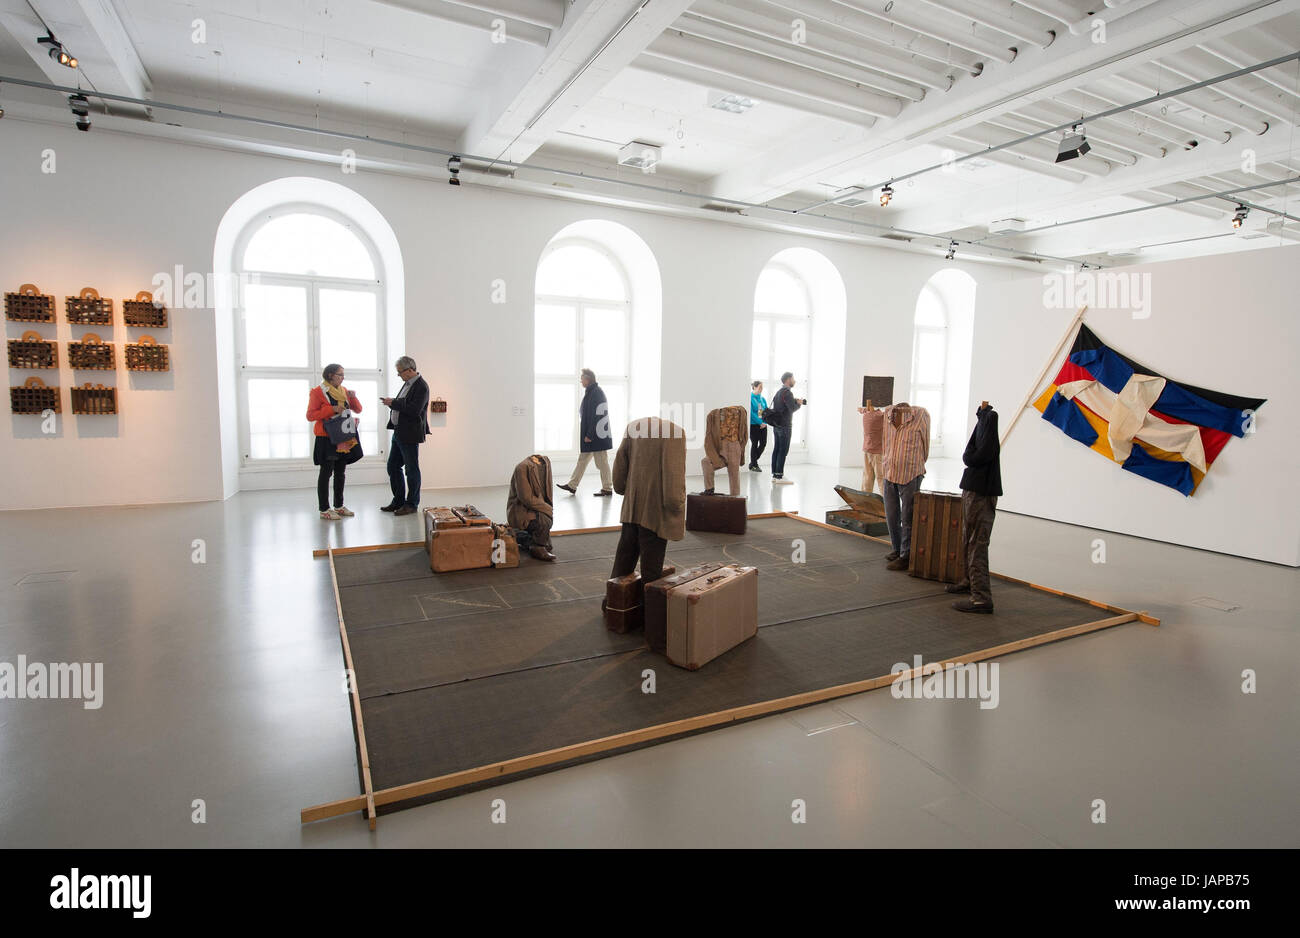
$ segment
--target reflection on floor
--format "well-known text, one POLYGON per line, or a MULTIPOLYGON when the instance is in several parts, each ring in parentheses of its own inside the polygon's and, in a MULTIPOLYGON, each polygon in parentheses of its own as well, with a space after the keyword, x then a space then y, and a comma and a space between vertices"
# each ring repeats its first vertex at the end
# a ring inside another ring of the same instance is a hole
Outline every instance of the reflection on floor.
MULTIPOLYGON (((975 700, 898 700, 885 689, 464 796, 383 819, 374 835, 354 815, 301 827, 298 809, 357 791, 355 759, 329 575, 309 554, 313 547, 417 540, 419 517, 395 518, 377 511, 388 495, 382 486, 348 487, 355 519, 320 522, 310 490, 245 493, 223 503, 5 513, 0 531, 0 661, 103 662, 103 705, 89 710, 76 700, 0 700, 0 842, 8 846, 486 846, 1298 846, 1300 751, 1294 744, 1300 680, 1300 582, 1295 570, 1004 513, 999 514, 990 552, 1001 572, 1163 617, 1161 628, 1130 624, 1003 659, 999 707, 981 710, 975 700), (493 798, 507 800, 508 824, 489 823, 493 798), (1110 823, 1090 823, 1091 803, 1104 798, 1110 823), (1244 669, 1258 673, 1258 694, 1241 693, 1244 669), (807 804, 807 824, 791 824, 791 801, 807 804), (1107 542, 1107 564, 1092 563, 1096 537, 1107 542), (1208 597, 1240 607, 1227 613, 1194 601, 1208 597), (206 824, 191 823, 198 799, 206 806, 206 824)), ((815 518, 838 503, 832 484, 858 485, 859 471, 802 465, 787 469, 796 484, 774 489, 767 474, 744 474, 752 512, 794 509, 815 518)), ((578 495, 557 498, 557 525, 585 527, 617 523, 619 500, 596 499, 594 470, 578 495)), ((496 517, 504 513, 505 487, 424 493, 424 504, 471 502, 496 517)), ((954 490, 959 468, 932 465, 925 488, 954 490)))

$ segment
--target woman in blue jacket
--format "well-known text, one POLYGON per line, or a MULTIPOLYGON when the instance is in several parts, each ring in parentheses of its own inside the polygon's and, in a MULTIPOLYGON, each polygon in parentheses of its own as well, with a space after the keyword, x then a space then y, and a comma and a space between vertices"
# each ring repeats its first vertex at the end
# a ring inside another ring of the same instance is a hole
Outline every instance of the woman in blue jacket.
POLYGON ((768 436, 767 427, 762 418, 763 411, 768 408, 768 403, 763 396, 763 383, 756 379, 751 385, 750 410, 750 425, 749 429, 751 445, 751 456, 748 468, 751 471, 762 472, 757 460, 766 449, 768 436))

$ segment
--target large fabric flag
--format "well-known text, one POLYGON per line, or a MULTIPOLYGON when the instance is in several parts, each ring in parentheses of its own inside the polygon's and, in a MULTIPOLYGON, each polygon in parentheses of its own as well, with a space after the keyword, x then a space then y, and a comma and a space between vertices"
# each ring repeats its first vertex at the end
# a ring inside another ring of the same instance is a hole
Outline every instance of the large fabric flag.
POLYGON ((1076 440, 1140 476, 1174 488, 1186 496, 1193 494, 1231 436, 1242 437, 1264 399, 1246 398, 1196 387, 1169 379, 1109 347, 1082 323, 1074 344, 1052 383, 1033 404, 1045 419, 1076 440))

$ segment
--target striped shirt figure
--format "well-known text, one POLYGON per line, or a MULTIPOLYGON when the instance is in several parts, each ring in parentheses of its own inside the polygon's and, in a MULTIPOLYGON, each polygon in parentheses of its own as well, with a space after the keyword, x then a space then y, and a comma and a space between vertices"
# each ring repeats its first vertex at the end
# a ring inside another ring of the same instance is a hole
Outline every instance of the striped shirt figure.
POLYGON ((885 480, 900 485, 906 484, 924 473, 930 442, 930 415, 924 407, 895 404, 883 409, 884 434, 883 439, 883 475, 885 480), (900 417, 899 425, 895 426, 895 412, 900 417))

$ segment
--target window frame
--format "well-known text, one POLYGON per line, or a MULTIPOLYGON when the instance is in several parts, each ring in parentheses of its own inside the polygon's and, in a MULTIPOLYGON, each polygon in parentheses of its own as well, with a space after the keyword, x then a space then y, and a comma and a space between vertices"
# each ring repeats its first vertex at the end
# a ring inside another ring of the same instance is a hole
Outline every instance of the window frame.
MULTIPOLYGON (((361 226, 345 215, 326 206, 313 203, 290 202, 261 213, 241 230, 234 243, 231 269, 241 282, 259 285, 300 287, 306 292, 308 360, 304 367, 247 366, 246 308, 242 288, 232 306, 238 423, 239 465, 240 471, 274 471, 309 468, 314 465, 311 457, 252 457, 248 383, 252 379, 307 379, 309 388, 320 386, 325 362, 321 360, 319 294, 322 289, 340 289, 371 293, 375 298, 377 368, 357 370, 343 361, 349 379, 374 380, 382 392, 387 364, 388 312, 384 268, 378 251, 361 226), (244 263, 249 242, 264 227, 285 215, 304 214, 319 216, 342 225, 358 239, 370 258, 375 274, 375 280, 332 277, 324 275, 290 274, 247 270, 244 263)), ((376 465, 386 461, 386 434, 379 428, 377 452, 366 452, 358 466, 376 465)), ((370 413, 379 414, 382 409, 377 402, 363 402, 362 420, 370 413)), ((305 433, 313 433, 304 416, 305 433)), ((304 398, 302 406, 305 415, 307 402, 304 398)))
MULTIPOLYGON (((758 379, 763 381, 765 393, 770 405, 780 387, 780 375, 786 370, 793 370, 797 378, 801 377, 806 389, 805 396, 813 397, 811 369, 814 307, 811 290, 806 280, 796 268, 781 261, 769 261, 761 270, 759 276, 772 268, 791 278, 803 295, 805 314, 799 314, 759 311, 757 307, 757 282, 755 286, 755 298, 753 316, 751 323, 751 347, 750 364, 753 359, 753 323, 761 320, 769 323, 769 354, 768 369, 775 368, 777 356, 773 324, 780 322, 799 322, 803 324, 806 335, 804 345, 807 352, 807 360, 801 364, 804 370, 802 376, 796 369, 783 369, 766 376, 760 375, 751 376, 750 380, 758 379)), ((799 422, 800 436, 791 440, 791 451, 807 449, 807 419, 799 422)))
MULTIPOLYGON (((553 253, 565 247, 580 247, 593 250, 605 258, 612 266, 623 286, 626 299, 622 301, 539 293, 534 289, 534 308, 533 323, 536 330, 537 307, 541 305, 572 307, 575 311, 575 355, 578 363, 576 369, 566 372, 538 372, 534 353, 533 436, 535 451, 553 459, 568 456, 578 451, 580 441, 576 438, 579 427, 577 407, 571 414, 571 446, 565 449, 551 450, 537 448, 538 418, 537 408, 538 386, 577 385, 581 369, 588 366, 584 361, 584 313, 587 308, 618 310, 624 314, 624 352, 627 374, 613 376, 597 373, 597 383, 603 387, 623 387, 625 401, 629 399, 633 361, 632 354, 632 285, 626 269, 616 254, 599 241, 580 236, 569 236, 551 241, 542 252, 537 265, 538 272, 553 253)), ((619 438, 618 428, 611 426, 611 433, 619 438)), ((581 395, 576 399, 580 407, 581 395)))
POLYGON ((926 292, 930 291, 941 313, 943 324, 938 326, 917 323, 914 310, 912 366, 909 400, 915 402, 918 398, 917 392, 921 390, 934 390, 938 392, 939 405, 936 413, 931 413, 930 430, 930 442, 932 447, 943 445, 942 429, 947 402, 947 380, 950 351, 950 312, 944 293, 927 282, 918 295, 917 308, 926 292), (917 382, 922 334, 941 336, 942 360, 940 364, 940 379, 937 384, 917 382))

